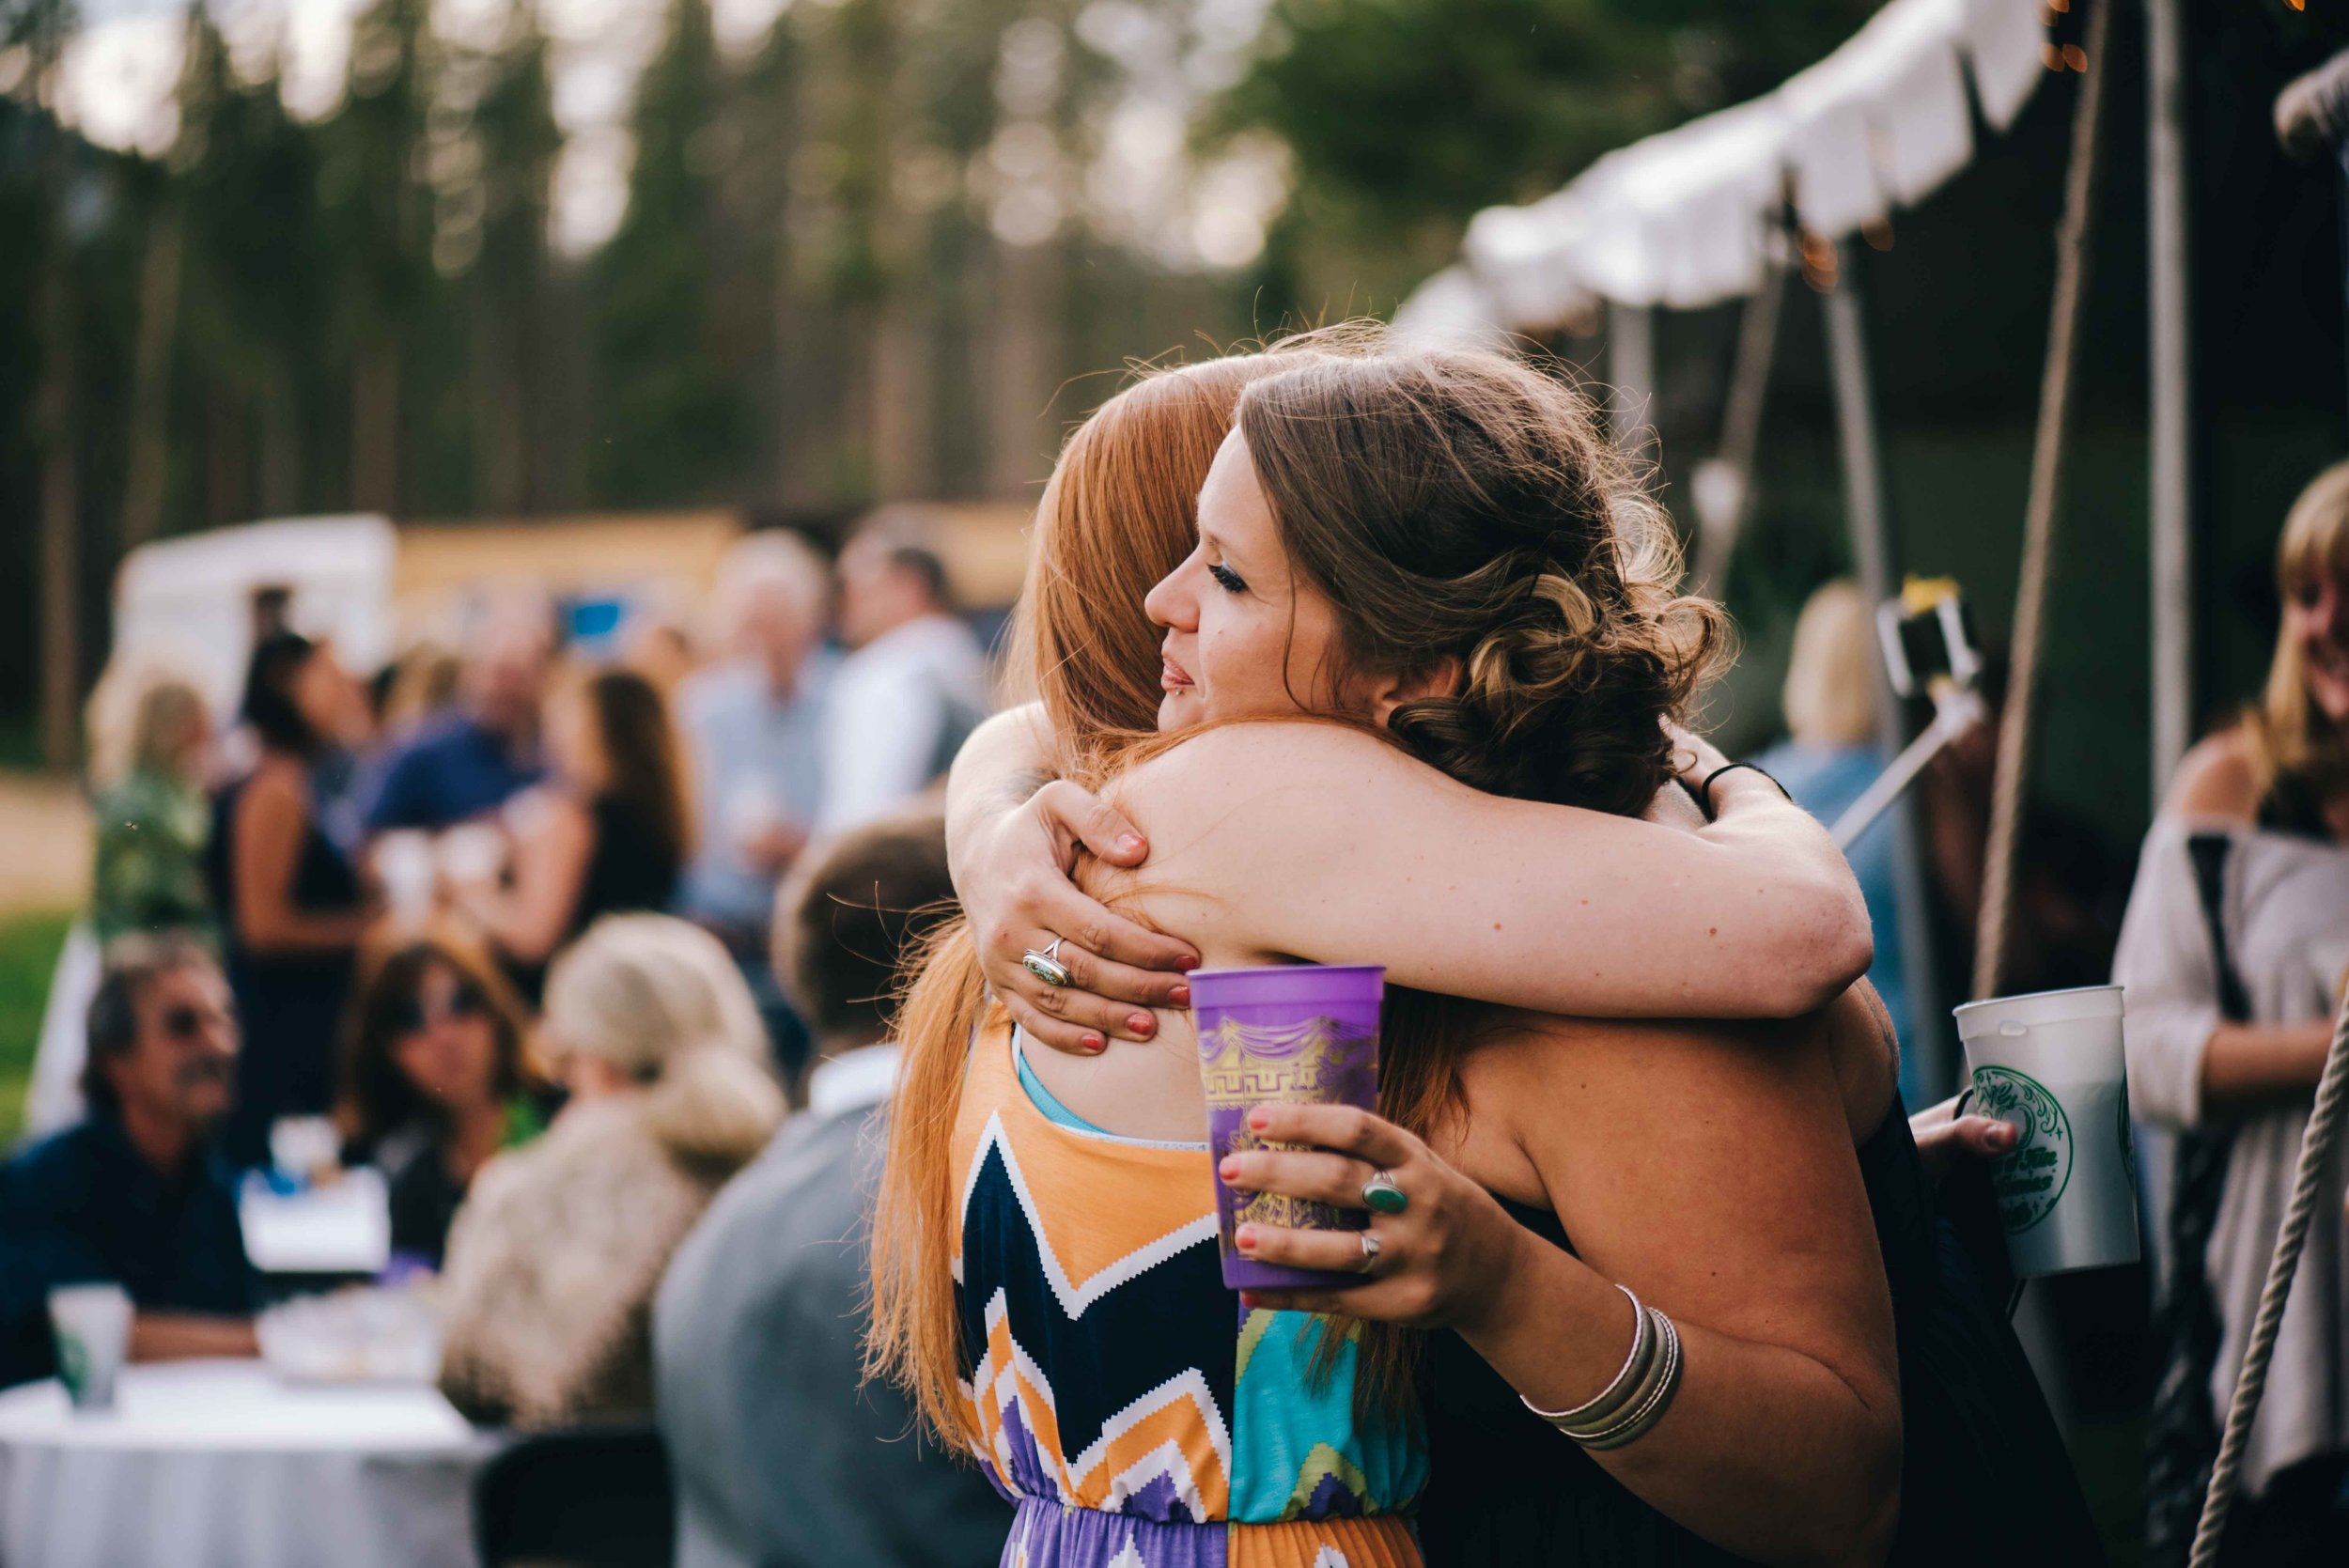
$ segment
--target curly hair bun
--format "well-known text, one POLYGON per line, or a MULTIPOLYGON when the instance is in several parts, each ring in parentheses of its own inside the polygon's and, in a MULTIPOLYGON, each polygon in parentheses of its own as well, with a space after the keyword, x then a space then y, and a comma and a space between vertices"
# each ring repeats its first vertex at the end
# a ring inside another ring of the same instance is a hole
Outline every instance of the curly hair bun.
POLYGON ((1566 380, 1497 353, 1449 349, 1380 349, 1350 357, 1320 356, 1247 387, 1237 421, 1296 567, 1335 607, 1342 655, 1352 669, 1407 675, 1454 661, 1460 674, 1450 693, 1407 701, 1389 719, 1392 733, 1425 761, 1482 791, 1627 814, 1639 813, 1672 773, 1665 720, 1684 717, 1729 651, 1729 620, 1716 602, 1677 593, 1682 568, 1676 537, 1633 463, 1609 442, 1594 404, 1566 380))

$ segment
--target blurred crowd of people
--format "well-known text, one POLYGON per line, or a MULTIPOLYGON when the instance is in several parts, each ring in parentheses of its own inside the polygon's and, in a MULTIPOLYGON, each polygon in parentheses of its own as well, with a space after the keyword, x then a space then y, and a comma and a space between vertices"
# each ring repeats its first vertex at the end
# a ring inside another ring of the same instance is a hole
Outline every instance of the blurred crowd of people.
MULTIPOLYGON (((91 704, 95 863, 88 932, 100 954, 79 1067, 32 1107, 36 1134, 0 1176, 0 1382, 47 1374, 54 1365, 42 1303, 47 1286, 82 1278, 121 1281, 139 1307, 134 1355, 252 1354, 262 1287, 245 1259, 236 1195, 247 1171, 302 1177, 299 1131, 330 1122, 342 1162, 385 1172, 395 1269, 441 1271, 449 1393, 470 1413, 532 1426, 651 1408, 648 1310, 669 1255, 718 1188, 762 1149, 848 1020, 878 1020, 894 947, 853 999, 822 985, 836 878, 797 920, 807 984, 779 975, 773 942, 779 884, 812 885, 836 846, 873 840, 942 863, 942 826, 918 801, 990 706, 988 660, 926 542, 879 527, 850 537, 835 563, 797 533, 747 535, 724 559, 701 635, 641 637, 614 658, 588 659, 562 646, 552 604, 524 594, 485 599, 460 649, 422 644, 370 679, 346 670, 332 643, 289 629, 264 601, 237 711, 218 717, 188 679, 150 664, 113 671, 91 704)), ((941 876, 908 889, 907 910, 952 895, 941 876)))
MULTIPOLYGON (((853 536, 833 561, 790 532, 750 535, 727 558, 698 638, 669 629, 613 660, 568 653, 544 602, 490 603, 459 651, 424 646, 368 681, 345 670, 330 642, 263 625, 230 722, 168 671, 111 678, 93 704, 96 974, 71 1102, 0 1172, 0 1385, 54 1371, 43 1292, 77 1280, 119 1281, 136 1304, 136 1358, 255 1354, 265 1293, 240 1234, 239 1182, 295 1162, 285 1129, 330 1118, 339 1161, 385 1173, 395 1270, 432 1273, 446 1330, 441 1387, 474 1420, 526 1428, 656 1417, 675 1453, 685 1561, 981 1561, 1003 1541, 1002 1504, 976 1473, 924 1460, 906 1390, 862 1378, 866 1248, 885 1109, 900 1064, 889 1010, 909 959, 956 904, 934 784, 992 706, 988 660, 930 549, 878 529, 853 536)), ((2349 963, 2349 464, 2315 481, 2287 521, 2278 561, 2285 613, 2265 692, 2187 759, 2145 843, 2110 977, 2126 987, 2136 1112, 2170 1141, 2149 1163, 2153 1356, 2130 1376, 2152 1399, 2147 1539, 2158 1560, 2182 1560, 2260 1292, 2349 963)), ((2334 1562, 2348 1545, 2349 1419, 2330 1393, 2349 1361, 2349 1262, 2340 1164, 2279 1341, 2226 1561, 2334 1562)), ((1875 776, 1869 605, 1837 582, 1805 612, 1785 695, 1790 738, 1766 759, 1800 804, 1830 820, 1875 776)), ((2045 817, 2027 831, 2018 960, 2029 986, 2101 981, 2103 864, 2081 876, 2045 817)), ((1964 736, 1924 786, 1925 850, 1946 913, 1971 914, 1992 733, 1964 736)), ((1895 1017, 1934 955, 1903 954, 1890 915, 1893 846, 1881 826, 1851 854, 1878 933, 1873 981, 1895 1017)), ((1947 1105, 1916 1118, 1921 1141, 1953 1124, 1947 1105)), ((1903 1061, 1903 1104, 1929 1098, 1903 1061)))

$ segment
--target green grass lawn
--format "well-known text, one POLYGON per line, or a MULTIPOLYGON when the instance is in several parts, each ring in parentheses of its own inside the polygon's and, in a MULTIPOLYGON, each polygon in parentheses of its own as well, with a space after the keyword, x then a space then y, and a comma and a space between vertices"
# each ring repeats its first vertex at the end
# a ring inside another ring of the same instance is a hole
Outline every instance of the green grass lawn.
POLYGON ((38 1042, 49 984, 72 917, 69 910, 0 914, 0 1149, 5 1149, 17 1136, 38 1042))

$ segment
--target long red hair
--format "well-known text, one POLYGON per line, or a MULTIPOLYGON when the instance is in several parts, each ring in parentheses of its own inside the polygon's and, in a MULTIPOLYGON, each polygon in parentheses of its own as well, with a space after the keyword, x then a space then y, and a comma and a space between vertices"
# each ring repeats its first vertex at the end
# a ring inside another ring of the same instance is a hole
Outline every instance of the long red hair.
MULTIPOLYGON (((1197 495, 1247 384, 1297 362, 1276 350, 1148 371, 1102 405, 1070 435, 1038 506, 1029 570, 1014 625, 1014 667, 1042 704, 1061 749, 1060 774, 1097 783, 1136 745, 1154 738, 1159 704, 1159 638, 1142 607, 1144 595, 1194 548, 1197 495)), ((943 1436, 970 1436, 969 1416, 958 1391, 960 1350, 948 1259, 957 1222, 952 1141, 971 1041, 992 1009, 968 923, 958 918, 936 930, 899 1012, 894 1033, 905 1048, 873 1231, 871 1322, 866 1370, 906 1387, 930 1428, 943 1436)))

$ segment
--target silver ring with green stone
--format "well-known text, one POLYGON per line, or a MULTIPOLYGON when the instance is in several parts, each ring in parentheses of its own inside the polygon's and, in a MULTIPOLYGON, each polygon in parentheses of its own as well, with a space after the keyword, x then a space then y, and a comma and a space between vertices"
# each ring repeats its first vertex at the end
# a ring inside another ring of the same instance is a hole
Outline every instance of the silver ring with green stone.
POLYGON ((1058 957, 1058 952, 1065 938, 1057 938, 1043 951, 1030 949, 1024 952, 1021 960, 1023 966, 1043 982, 1056 988, 1066 988, 1073 984, 1073 973, 1058 957))
POLYGON ((1361 1188, 1361 1199, 1366 1208, 1378 1213, 1395 1215, 1405 1212, 1408 1205, 1408 1198, 1391 1173, 1382 1170, 1376 1172, 1361 1188))

